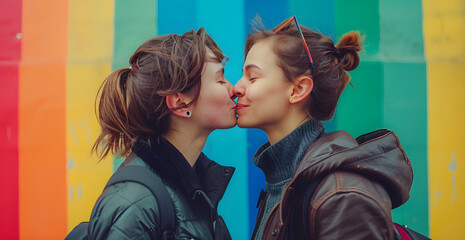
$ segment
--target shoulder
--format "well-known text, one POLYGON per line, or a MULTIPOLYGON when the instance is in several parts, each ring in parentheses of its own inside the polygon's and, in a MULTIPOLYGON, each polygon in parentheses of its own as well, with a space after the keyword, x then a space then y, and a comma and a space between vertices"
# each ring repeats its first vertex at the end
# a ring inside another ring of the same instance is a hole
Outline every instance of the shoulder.
MULTIPOLYGON (((96 207, 109 207, 105 205, 117 205, 119 210, 123 206, 130 206, 135 205, 139 206, 143 203, 148 202, 152 202, 156 203, 156 198, 152 195, 151 191, 144 186, 140 184, 132 182, 122 182, 109 187, 105 190, 99 198, 96 204, 96 207)), ((154 207, 149 205, 148 207, 154 207)))
POLYGON ((367 199, 371 199, 374 201, 384 209, 390 211, 391 207, 391 204, 389 196, 387 192, 381 184, 375 180, 358 174, 345 171, 337 171, 330 174, 323 179, 316 190, 312 200, 316 207, 333 198, 342 196, 350 200, 350 196, 355 198, 362 197, 367 199))
POLYGON ((159 210, 156 199, 146 187, 136 183, 130 182, 125 182, 116 184, 107 188, 102 194, 97 201, 92 212, 90 222, 90 234, 92 239, 119 238, 130 238, 139 237, 148 234, 158 232, 156 222, 159 222, 158 217, 159 210))
MULTIPOLYGON (((108 202, 118 205, 122 205, 129 206, 133 205, 140 206, 142 202, 152 201, 156 203, 156 199, 148 188, 138 183, 127 181, 129 182, 124 182, 115 184, 105 189, 99 198, 96 205, 96 207, 100 201, 100 205, 104 205, 108 202)), ((150 167, 141 159, 137 157, 137 158, 128 163, 126 166, 140 166, 150 170, 150 167)), ((153 206, 148 205, 152 208, 153 206)))
POLYGON ((391 238, 392 230, 391 202, 387 193, 382 186, 378 183, 360 175, 348 172, 336 172, 326 177, 321 183, 314 195, 309 206, 310 212, 310 223, 315 224, 309 226, 317 236, 337 239, 343 236, 351 236, 351 239, 382 239, 391 238), (362 231, 359 229, 366 229, 362 231))

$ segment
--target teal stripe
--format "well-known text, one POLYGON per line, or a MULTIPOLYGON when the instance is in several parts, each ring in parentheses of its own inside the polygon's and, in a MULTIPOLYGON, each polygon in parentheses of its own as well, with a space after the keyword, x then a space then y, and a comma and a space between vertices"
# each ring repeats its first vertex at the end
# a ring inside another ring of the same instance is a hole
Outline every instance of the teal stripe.
MULTIPOLYGON (((114 19, 115 23, 114 30, 114 55, 112 61, 112 69, 116 70, 117 68, 129 66, 129 59, 138 47, 149 38, 156 36, 156 14, 157 10, 156 1, 150 0, 138 0, 136 4, 132 1, 120 0, 115 0, 115 10, 114 19)), ((124 159, 120 158, 114 160, 114 171, 116 170, 124 159)))
POLYGON ((395 131, 398 135, 403 146, 407 154, 413 165, 414 177, 413 185, 410 194, 411 198, 406 204, 393 211, 393 218, 395 222, 402 223, 419 232, 425 235, 429 235, 429 226, 428 187, 427 162, 427 107, 426 103, 427 99, 426 86, 426 63, 398 62, 384 63, 385 74, 384 77, 385 82, 384 87, 384 115, 385 127, 395 131))
POLYGON ((119 0, 115 0, 115 19, 114 48, 113 69, 128 66, 130 57, 141 44, 150 38, 156 36, 157 33, 156 28, 156 18, 157 10, 156 1, 150 0, 138 0, 136 5, 133 1, 119 0))
POLYGON ((429 235, 429 222, 427 161, 427 115, 426 62, 424 57, 423 36, 422 29, 423 25, 422 18, 422 0, 380 0, 380 16, 381 36, 379 58, 383 59, 384 69, 384 126, 393 130, 399 135, 401 142, 411 161, 414 168, 414 182, 410 192, 411 197, 408 202, 393 212, 393 220, 405 224, 425 235, 429 235))

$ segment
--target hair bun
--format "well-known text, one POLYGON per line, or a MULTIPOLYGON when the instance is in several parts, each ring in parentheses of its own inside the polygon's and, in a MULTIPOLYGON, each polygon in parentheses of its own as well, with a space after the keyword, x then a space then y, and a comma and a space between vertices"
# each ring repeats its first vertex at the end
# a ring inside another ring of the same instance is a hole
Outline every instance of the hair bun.
POLYGON ((352 31, 343 35, 336 46, 338 51, 341 56, 341 60, 340 63, 344 70, 349 71, 353 70, 359 65, 360 59, 358 52, 362 50, 361 45, 363 41, 358 31, 352 31))

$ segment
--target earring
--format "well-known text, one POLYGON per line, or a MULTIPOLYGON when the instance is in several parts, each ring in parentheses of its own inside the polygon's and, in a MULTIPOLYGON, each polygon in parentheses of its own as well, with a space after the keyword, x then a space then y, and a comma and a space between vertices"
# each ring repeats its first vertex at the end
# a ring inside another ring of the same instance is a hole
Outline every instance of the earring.
POLYGON ((291 104, 293 101, 293 99, 288 100, 290 101, 291 104))
POLYGON ((191 116, 191 113, 188 109, 186 112, 186 116, 189 117, 191 116))

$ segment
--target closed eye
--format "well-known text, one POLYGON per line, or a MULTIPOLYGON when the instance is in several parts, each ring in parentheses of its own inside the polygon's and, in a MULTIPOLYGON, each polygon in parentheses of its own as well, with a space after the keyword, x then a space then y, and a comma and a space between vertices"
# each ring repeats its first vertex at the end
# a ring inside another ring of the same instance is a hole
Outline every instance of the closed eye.
POLYGON ((225 84, 226 83, 224 73, 225 73, 225 69, 224 68, 220 68, 222 69, 219 69, 216 73, 218 77, 219 81, 218 79, 218 83, 223 84, 225 84))

